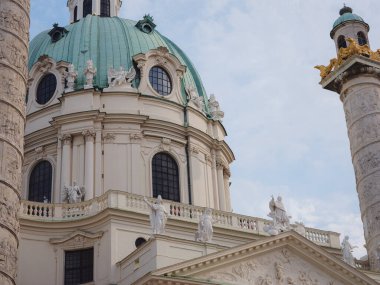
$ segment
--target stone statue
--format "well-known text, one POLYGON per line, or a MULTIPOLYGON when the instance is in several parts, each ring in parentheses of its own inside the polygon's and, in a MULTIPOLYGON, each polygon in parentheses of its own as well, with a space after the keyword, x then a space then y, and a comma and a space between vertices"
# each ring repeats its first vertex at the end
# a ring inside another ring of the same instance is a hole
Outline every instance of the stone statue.
POLYGON ((94 75, 95 77, 97 70, 95 66, 94 68, 93 61, 88 59, 86 67, 84 71, 84 74, 86 78, 86 84, 84 85, 84 89, 89 89, 93 88, 94 75))
POLYGON ((290 223, 289 218, 290 220, 291 216, 288 216, 282 201, 282 197, 278 196, 276 201, 275 202, 273 195, 269 203, 270 213, 267 215, 273 219, 273 223, 272 225, 268 225, 264 227, 264 231, 265 231, 271 235, 276 235, 280 233, 285 231, 290 230, 290 223))
POLYGON ((73 182, 73 186, 64 186, 64 188, 62 196, 62 201, 66 201, 70 204, 77 203, 79 203, 83 201, 85 195, 85 191, 84 187, 79 187, 75 181, 73 182))
POLYGON ((188 87, 186 90, 186 91, 188 95, 189 102, 193 103, 198 110, 202 111, 204 106, 204 102, 203 97, 199 96, 198 95, 195 87, 188 87))
POLYGON ((222 120, 224 116, 224 111, 223 113, 220 109, 219 103, 216 99, 214 94, 211 94, 208 102, 212 119, 221 121, 222 120))
POLYGON ((165 208, 162 203, 162 198, 159 194, 155 203, 151 203, 148 201, 146 197, 144 197, 144 201, 151 209, 150 221, 153 234, 163 234, 165 231, 165 227, 168 214, 165 208))
POLYGON ((68 71, 65 74, 65 78, 67 82, 67 87, 65 90, 66 93, 75 91, 74 90, 75 84, 76 77, 77 79, 78 74, 75 70, 75 66, 72 64, 71 63, 68 67, 68 71))
POLYGON ((207 208, 202 215, 199 220, 198 225, 198 230, 195 235, 195 239, 196 241, 205 242, 209 242, 212 240, 213 232, 213 224, 217 221, 213 219, 212 214, 212 210, 208 208, 207 208))
POLYGON ((132 82, 134 79, 136 75, 136 71, 133 66, 127 71, 121 66, 118 71, 112 68, 109 69, 108 74, 108 83, 110 87, 123 86, 125 86, 130 85, 127 87, 131 87, 132 82))
POLYGON ((354 248, 357 248, 357 246, 352 246, 349 241, 349 236, 345 236, 345 237, 341 245, 342 247, 342 252, 343 256, 342 257, 343 261, 353 267, 355 267, 355 260, 353 256, 352 252, 354 248))

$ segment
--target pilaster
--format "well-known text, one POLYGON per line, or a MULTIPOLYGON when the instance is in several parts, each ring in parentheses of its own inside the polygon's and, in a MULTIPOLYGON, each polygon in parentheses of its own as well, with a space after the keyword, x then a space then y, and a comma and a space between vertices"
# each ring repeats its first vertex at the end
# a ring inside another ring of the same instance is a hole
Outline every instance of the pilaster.
POLYGON ((89 200, 93 198, 94 196, 94 144, 95 136, 96 134, 94 130, 90 129, 91 130, 86 130, 82 132, 82 133, 85 138, 85 192, 86 192, 85 196, 85 200, 89 200))

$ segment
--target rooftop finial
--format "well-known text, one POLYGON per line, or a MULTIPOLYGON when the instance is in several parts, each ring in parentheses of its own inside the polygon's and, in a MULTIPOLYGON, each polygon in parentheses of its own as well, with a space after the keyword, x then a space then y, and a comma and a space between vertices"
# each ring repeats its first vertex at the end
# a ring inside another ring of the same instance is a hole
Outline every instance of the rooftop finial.
POLYGON ((344 7, 340 10, 339 14, 342 15, 347 13, 351 13, 353 12, 352 8, 348 7, 344 2, 344 7))

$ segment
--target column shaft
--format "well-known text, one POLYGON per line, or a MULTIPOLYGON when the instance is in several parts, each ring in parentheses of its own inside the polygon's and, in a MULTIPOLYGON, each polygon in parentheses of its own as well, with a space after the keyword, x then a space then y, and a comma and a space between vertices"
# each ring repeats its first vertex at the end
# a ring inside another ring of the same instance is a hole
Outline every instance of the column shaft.
POLYGON ((94 196, 94 142, 95 132, 91 131, 86 131, 82 133, 85 137, 85 191, 85 200, 89 200, 93 198, 94 196))

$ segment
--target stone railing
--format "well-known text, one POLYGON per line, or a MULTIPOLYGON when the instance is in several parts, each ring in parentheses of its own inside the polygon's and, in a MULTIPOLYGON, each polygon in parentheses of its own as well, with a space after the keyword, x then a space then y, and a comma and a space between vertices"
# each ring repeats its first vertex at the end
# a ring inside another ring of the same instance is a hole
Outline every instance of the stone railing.
POLYGON ((370 269, 369 261, 367 260, 359 260, 355 259, 355 267, 358 269, 362 270, 369 271, 370 269))
MULTIPOLYGON (((102 196, 77 204, 55 204, 39 203, 23 200, 20 209, 20 218, 25 219, 43 221, 61 221, 82 219, 93 216, 106 209, 114 209, 137 212, 148 215, 151 212, 148 206, 144 201, 143 196, 132 194, 126 192, 110 190, 102 196)), ((228 212, 213 210, 213 217, 217 222, 214 227, 218 227, 248 232, 259 235, 268 235, 264 230, 264 226, 269 225, 270 221, 264 219, 236 214, 228 212)), ((164 200, 163 203, 169 214, 170 219, 180 220, 197 223, 205 208, 164 200)), ((340 248, 339 234, 337 233, 309 228, 305 228, 305 237, 317 244, 324 246, 336 248, 340 248)), ((155 199, 147 199, 152 203, 155 199)))

